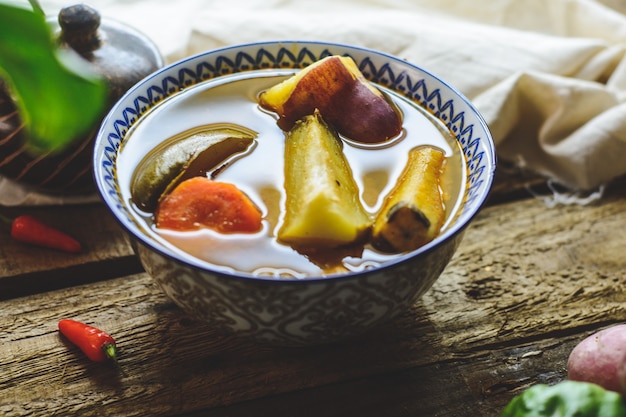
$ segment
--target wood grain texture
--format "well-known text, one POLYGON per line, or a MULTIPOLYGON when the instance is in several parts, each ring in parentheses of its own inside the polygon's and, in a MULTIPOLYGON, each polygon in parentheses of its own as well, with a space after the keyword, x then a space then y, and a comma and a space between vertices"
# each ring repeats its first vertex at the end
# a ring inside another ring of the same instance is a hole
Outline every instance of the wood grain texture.
MULTIPOLYGON (((319 416, 496 416, 512 396, 538 381, 551 383, 564 379, 566 358, 575 344, 590 333, 611 324, 626 321, 625 259, 623 254, 626 243, 626 199, 622 190, 614 190, 595 205, 546 207, 540 199, 529 199, 486 207, 469 228, 458 252, 436 285, 414 307, 379 330, 350 341, 317 347, 292 349, 261 346, 216 333, 211 326, 189 318, 168 300, 147 274, 122 272, 119 276, 20 298, 5 299, 0 308, 0 414, 9 416, 70 415, 93 416, 237 416, 278 415, 319 416), (67 344, 55 329, 59 318, 70 317, 101 327, 117 337, 123 374, 106 364, 90 363, 74 346, 67 344)), ((65 269, 68 264, 96 264, 107 258, 122 259, 132 254, 126 238, 102 214, 99 207, 92 207, 82 220, 66 220, 96 251, 87 251, 81 261, 46 255, 43 270, 65 269), (85 229, 90 222, 111 233, 93 233, 85 229)), ((10 266, 11 259, 3 259, 3 276, 18 275, 22 267, 10 266)), ((2 247, 5 257, 17 248, 2 247)), ((17 260, 26 257, 12 252, 17 260)), ((50 213, 50 220, 61 219, 50 213)))
POLYGON ((16 241, 10 238, 8 228, 3 233, 3 237, 0 243, 0 301, 37 292, 43 292, 89 282, 93 282, 142 270, 130 244, 128 237, 104 205, 99 204, 74 206, 51 206, 20 208, 2 208, 2 215, 12 218, 22 214, 30 214, 72 236, 81 242, 83 252, 76 254, 42 248, 16 241))

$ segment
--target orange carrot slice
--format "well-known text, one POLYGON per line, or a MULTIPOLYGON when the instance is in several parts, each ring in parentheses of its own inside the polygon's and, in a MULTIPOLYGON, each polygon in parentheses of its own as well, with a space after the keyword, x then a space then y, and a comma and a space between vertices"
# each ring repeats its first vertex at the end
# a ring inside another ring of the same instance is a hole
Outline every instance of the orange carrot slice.
POLYGON ((214 181, 206 177, 194 177, 182 182, 169 194, 160 201, 155 217, 157 227, 181 231, 197 230, 203 228, 209 228, 221 233, 254 233, 261 229, 262 214, 258 207, 234 184, 214 181))

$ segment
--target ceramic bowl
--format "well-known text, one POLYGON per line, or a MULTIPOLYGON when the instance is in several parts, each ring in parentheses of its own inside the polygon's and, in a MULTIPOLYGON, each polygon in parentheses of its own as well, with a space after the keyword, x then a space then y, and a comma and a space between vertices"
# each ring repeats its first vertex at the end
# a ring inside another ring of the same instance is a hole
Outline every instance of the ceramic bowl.
POLYGON ((277 41, 233 46, 210 51, 184 59, 152 74, 136 85, 114 106, 104 121, 96 139, 93 163, 95 181, 103 201, 133 240, 138 255, 145 269, 175 303, 192 316, 206 321, 225 332, 279 345, 306 345, 330 342, 363 333, 391 319, 409 308, 427 291, 442 273, 460 244, 464 231, 485 202, 494 178, 496 162, 494 145, 486 124, 472 104, 451 86, 431 73, 402 59, 369 49, 339 44, 301 41, 277 41), (118 157, 132 138, 128 131, 143 120, 147 114, 168 104, 169 99, 201 83, 238 72, 279 68, 301 68, 327 55, 350 55, 367 79, 413 100, 445 124, 459 143, 465 156, 468 182, 462 205, 453 223, 434 240, 422 247, 377 267, 363 271, 295 279, 285 279, 219 270, 197 259, 185 256, 150 234, 129 203, 127 184, 118 179, 120 168, 118 157))

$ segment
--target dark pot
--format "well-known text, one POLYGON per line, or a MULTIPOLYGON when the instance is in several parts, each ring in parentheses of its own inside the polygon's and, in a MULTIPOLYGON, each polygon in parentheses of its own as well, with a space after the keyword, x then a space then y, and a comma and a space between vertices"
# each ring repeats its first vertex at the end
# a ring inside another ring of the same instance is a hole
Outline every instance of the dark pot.
MULTIPOLYGON (((81 4, 67 7, 61 10, 58 17, 59 30, 57 36, 61 47, 71 48, 77 52, 107 81, 109 89, 109 102, 103 117, 111 106, 132 86, 149 74, 162 67, 164 63, 162 56, 153 42, 144 35, 117 21, 101 18, 98 12, 88 6, 81 4)), ((92 177, 91 164, 95 136, 99 127, 99 123, 94 126, 92 132, 59 153, 44 155, 34 155, 26 150, 23 125, 7 86, 0 79, 0 174, 29 188, 48 194, 83 194, 95 191, 92 177)))

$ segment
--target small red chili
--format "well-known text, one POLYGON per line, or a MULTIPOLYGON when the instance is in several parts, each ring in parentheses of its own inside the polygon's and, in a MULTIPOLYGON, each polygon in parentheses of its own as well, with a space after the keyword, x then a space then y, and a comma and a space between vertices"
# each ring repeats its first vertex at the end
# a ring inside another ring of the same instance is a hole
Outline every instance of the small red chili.
POLYGON ((79 253, 82 249, 80 242, 65 233, 46 224, 40 220, 30 215, 22 215, 12 220, 2 216, 3 220, 11 225, 11 235, 14 239, 22 242, 73 253, 79 253))
POLYGON ((59 321, 58 326, 60 332, 71 342, 80 348, 83 353, 92 361, 100 362, 110 360, 117 363, 117 349, 115 341, 110 335, 103 331, 89 325, 70 319, 64 319, 59 321))

